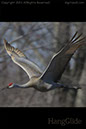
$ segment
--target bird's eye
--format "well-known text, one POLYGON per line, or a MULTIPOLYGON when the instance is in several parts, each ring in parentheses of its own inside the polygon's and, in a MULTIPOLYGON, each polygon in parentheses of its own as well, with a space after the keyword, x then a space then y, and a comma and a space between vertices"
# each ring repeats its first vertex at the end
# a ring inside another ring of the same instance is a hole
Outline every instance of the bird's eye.
POLYGON ((10 83, 8 85, 10 86, 14 83, 10 83))

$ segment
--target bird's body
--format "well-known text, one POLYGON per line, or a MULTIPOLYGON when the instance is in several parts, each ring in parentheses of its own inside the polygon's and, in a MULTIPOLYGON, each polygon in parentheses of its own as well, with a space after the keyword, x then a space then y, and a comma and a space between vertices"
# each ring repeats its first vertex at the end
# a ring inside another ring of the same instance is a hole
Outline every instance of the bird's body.
POLYGON ((29 81, 25 84, 23 85, 15 84, 15 87, 20 88, 34 88, 39 91, 44 92, 46 92, 50 90, 54 89, 58 87, 58 88, 61 87, 61 88, 65 86, 59 83, 53 83, 55 82, 48 83, 44 81, 39 77, 33 77, 29 80, 31 81, 29 81))
MULTIPOLYGON (((70 41, 57 53, 53 56, 44 72, 42 72, 40 68, 34 63, 27 58, 21 51, 16 48, 15 48, 9 44, 8 43, 5 39, 4 41, 4 45, 7 52, 11 57, 12 61, 21 67, 27 74, 29 77, 29 81, 25 84, 21 85, 15 84, 10 85, 9 88, 15 87, 24 88, 30 88, 32 87, 39 91, 44 92, 60 87, 60 88, 62 87, 66 88, 66 86, 62 84, 59 83, 59 81, 68 63, 76 50, 81 46, 85 44, 86 37, 82 38, 81 37, 82 34, 81 34, 77 36, 77 32, 76 32, 70 41)), ((71 88, 73 88, 72 86, 71 88)))

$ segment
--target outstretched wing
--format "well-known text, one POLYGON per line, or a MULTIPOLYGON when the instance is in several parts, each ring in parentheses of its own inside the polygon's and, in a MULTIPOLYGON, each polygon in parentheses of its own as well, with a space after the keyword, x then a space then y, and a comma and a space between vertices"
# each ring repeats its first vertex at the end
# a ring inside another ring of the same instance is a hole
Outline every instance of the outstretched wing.
POLYGON ((82 36, 82 34, 81 34, 77 36, 77 31, 72 38, 59 52, 53 56, 48 66, 41 76, 41 80, 42 79, 48 82, 52 81, 56 82, 59 81, 62 75, 62 74, 64 71, 69 61, 76 50, 85 43, 86 37, 81 38, 82 36))
POLYGON ((7 52, 11 57, 11 58, 15 64, 16 63, 18 65, 28 74, 29 78, 33 77, 34 76, 40 76, 42 72, 38 66, 36 64, 29 60, 28 59, 24 54, 25 53, 22 53, 19 49, 15 48, 9 44, 8 43, 4 38, 4 46, 7 52))

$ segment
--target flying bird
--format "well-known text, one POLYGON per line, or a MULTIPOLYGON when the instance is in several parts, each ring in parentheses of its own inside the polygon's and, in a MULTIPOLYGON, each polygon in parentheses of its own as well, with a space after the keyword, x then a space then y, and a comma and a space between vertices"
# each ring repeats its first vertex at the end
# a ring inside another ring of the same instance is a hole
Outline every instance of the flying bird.
MULTIPOLYGON (((68 63, 75 52, 78 48, 85 44, 86 37, 82 37, 82 34, 78 34, 78 32, 76 32, 68 43, 54 55, 51 59, 48 65, 44 71, 42 73, 42 70, 34 63, 27 58, 23 52, 22 52, 17 48, 15 48, 9 44, 6 40, 5 38, 4 41, 4 46, 8 54, 11 58, 13 62, 19 66, 26 72, 29 77, 29 81, 26 83, 22 85, 20 85, 15 83, 11 83, 6 87, 9 88, 30 88, 32 87, 39 91, 44 92, 55 89, 56 88, 65 88, 67 87, 63 84, 59 83, 59 82, 64 71, 68 63)), ((72 87, 70 88, 77 89, 78 89, 78 87, 72 87)))

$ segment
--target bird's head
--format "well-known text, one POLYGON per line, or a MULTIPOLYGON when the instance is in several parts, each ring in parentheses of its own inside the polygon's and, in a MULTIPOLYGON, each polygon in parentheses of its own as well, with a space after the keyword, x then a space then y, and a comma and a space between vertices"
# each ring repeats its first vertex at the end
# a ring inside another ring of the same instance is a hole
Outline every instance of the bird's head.
POLYGON ((17 84, 10 82, 12 83, 7 84, 9 85, 6 87, 10 89, 16 87, 14 88, 18 88, 21 87, 17 84))
POLYGON ((8 86, 8 88, 13 88, 15 86, 14 83, 9 83, 8 86))
POLYGON ((4 89, 9 89, 14 87, 16 85, 12 83, 9 83, 8 86, 5 87, 1 89, 0 88, 0 92, 6 90, 4 89))

